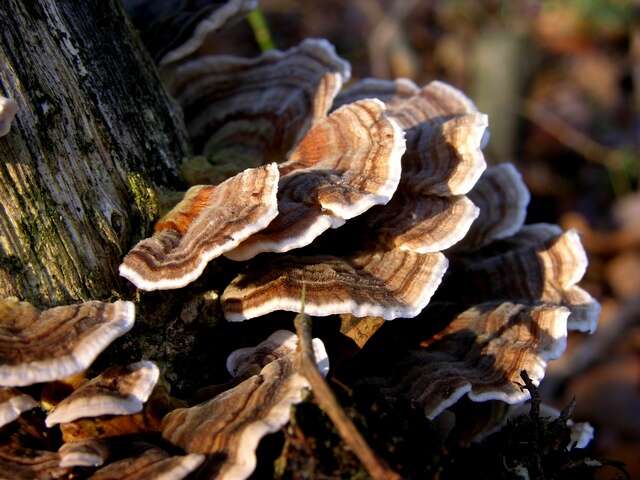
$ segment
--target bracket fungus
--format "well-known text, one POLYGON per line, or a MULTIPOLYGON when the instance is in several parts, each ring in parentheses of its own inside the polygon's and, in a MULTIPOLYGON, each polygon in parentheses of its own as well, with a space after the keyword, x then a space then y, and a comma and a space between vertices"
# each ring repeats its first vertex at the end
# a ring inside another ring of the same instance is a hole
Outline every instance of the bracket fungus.
POLYGON ((332 45, 325 40, 307 39, 297 46, 286 51, 271 50, 254 59, 247 59, 229 56, 204 56, 177 66, 168 87, 183 108, 185 119, 196 153, 204 153, 212 165, 210 182, 216 182, 246 168, 284 159, 288 151, 297 143, 316 120, 325 117, 336 94, 350 75, 350 65, 337 56, 332 45))
POLYGON ((200 466, 204 460, 204 455, 192 454, 172 456, 161 448, 148 444, 137 443, 132 446, 137 455, 114 462, 101 468, 90 477, 93 480, 144 480, 149 479, 180 480, 186 477, 200 466))
POLYGON ((22 439, 19 439, 13 434, 10 439, 4 439, 0 445, 0 472, 1 478, 9 480, 48 480, 69 478, 70 468, 61 466, 59 453, 55 452, 33 448, 22 439), (10 474, 10 476, 5 476, 5 474, 10 474))
MULTIPOLYGON (((241 383, 206 402, 190 408, 177 409, 169 413, 163 421, 162 434, 166 440, 190 453, 207 454, 215 464, 215 479, 245 479, 252 473, 256 465, 256 449, 261 438, 267 434, 276 431, 288 422, 290 406, 302 401, 304 391, 309 389, 309 382, 296 370, 297 351, 284 352, 294 347, 292 338, 284 333, 279 333, 252 349, 245 349, 232 355, 230 363, 233 371, 244 371, 250 365, 266 361, 270 356, 264 354, 269 345, 275 347, 271 355, 275 359, 264 365, 258 374, 249 377, 241 383)), ((316 340, 313 345, 318 354, 319 366, 326 372, 328 365, 327 356, 321 341, 316 340)))
POLYGON ((0 137, 7 135, 11 127, 14 118, 18 110, 17 104, 14 100, 4 97, 0 95, 0 137))
MULTIPOLYGON (((280 358, 295 352, 298 346, 298 338, 295 333, 285 330, 277 330, 265 340, 257 345, 252 347, 246 347, 235 350, 229 354, 226 363, 227 370, 234 377, 238 377, 243 378, 250 375, 259 373, 267 364, 280 358)), ((327 353, 321 340, 315 337, 312 341, 316 363, 321 374, 326 376, 329 370, 329 361, 327 353)))
POLYGON ((525 220, 526 210, 530 200, 530 195, 520 175, 511 163, 503 163, 487 169, 468 195, 471 200, 479 209, 479 218, 472 225, 462 241, 455 246, 455 250, 471 250, 479 248, 493 241, 514 235, 522 228, 525 220))
POLYGON ((251 270, 236 277, 223 293, 222 300, 225 317, 231 321, 239 321, 260 316, 278 310, 299 311, 302 288, 306 286, 305 312, 313 316, 325 316, 335 314, 350 313, 356 316, 378 316, 388 319, 415 316, 424 308, 439 284, 447 266, 447 259, 441 254, 420 254, 396 249, 386 252, 367 252, 344 258, 333 256, 287 256, 260 263, 254 263, 251 270))
POLYGON ((111 367, 95 378, 82 385, 69 396, 60 402, 46 418, 46 425, 50 427, 59 423, 67 423, 80 418, 107 415, 125 415, 140 412, 153 390, 158 380, 159 374, 159 369, 154 363, 147 361, 141 361, 124 367, 111 367))
MULTIPOLYGON (((307 285, 306 308, 309 314, 319 316, 348 313, 357 316, 378 316, 388 319, 416 316, 426 305, 438 286, 449 264, 441 252, 462 239, 479 213, 475 205, 465 196, 487 166, 481 150, 486 137, 487 120, 461 92, 441 82, 432 82, 420 90, 405 83, 377 83, 375 88, 388 103, 386 115, 407 130, 407 150, 401 158, 401 176, 394 197, 384 205, 373 207, 354 221, 356 225, 344 235, 352 237, 345 243, 357 245, 352 251, 327 244, 340 244, 340 233, 316 247, 312 253, 256 260, 227 287, 221 299, 227 320, 245 320, 277 310, 299 311, 299 300, 303 285, 307 285), (406 98, 392 98, 395 90, 400 90, 406 98)), ((267 236, 278 220, 242 244, 239 250, 251 242, 267 236)), ((358 100, 335 110, 334 114, 361 102, 370 100, 358 100)), ((237 259, 247 259, 255 252, 251 251, 237 259)), ((232 259, 237 250, 228 254, 232 259)))
POLYGON ((517 384, 522 370, 527 370, 536 386, 544 376, 547 361, 560 357, 566 346, 568 310, 563 307, 542 305, 530 306, 506 302, 497 304, 480 304, 459 314, 440 332, 422 342, 421 348, 409 350, 396 366, 398 372, 385 390, 385 394, 393 396, 403 396, 422 406, 427 416, 433 418, 455 403, 465 394, 474 401, 500 400, 511 404, 521 402, 529 398, 529 393, 520 389, 517 384))
POLYGON ((599 313, 599 305, 587 292, 576 285, 584 275, 588 261, 577 232, 571 230, 564 232, 558 227, 544 224, 534 224, 522 228, 516 235, 488 245, 485 251, 481 250, 467 256, 461 255, 452 262, 450 277, 441 293, 443 298, 460 299, 460 291, 455 288, 465 285, 462 296, 468 304, 504 299, 525 302, 540 302, 568 307, 571 312, 569 319, 569 329, 590 332, 595 330, 599 313))
MULTIPOLYGON (((231 0, 227 3, 124 0, 129 10, 155 19, 142 34, 160 65, 167 87, 182 108, 198 163, 197 176, 184 165, 183 175, 192 188, 155 226, 154 235, 137 243, 123 259, 119 273, 143 291, 183 288, 200 277, 209 262, 224 255, 232 282, 206 286, 219 297, 226 320, 240 321, 282 310, 318 316, 346 314, 342 332, 356 340, 363 356, 376 345, 367 339, 387 333, 383 320, 418 318, 396 323, 408 345, 388 345, 379 357, 389 370, 383 378, 371 365, 362 366, 363 381, 372 380, 382 396, 407 400, 433 419, 466 395, 470 400, 521 404, 531 395, 517 384, 524 369, 536 386, 544 376, 547 363, 564 353, 568 330, 594 331, 600 306, 577 284, 585 273, 587 258, 576 232, 545 224, 523 226, 530 195, 521 177, 511 163, 488 167, 482 150, 488 140, 488 119, 462 91, 437 80, 420 87, 408 79, 359 81, 340 92, 352 69, 327 41, 312 39, 286 51, 269 51, 253 59, 198 54, 206 36, 255 7, 255 0, 231 0), (374 317, 361 330, 351 317, 374 317), (176 3, 185 8, 174 16, 176 3)), ((199 389, 193 398, 175 400, 158 381, 159 368, 149 360, 110 368, 80 386, 52 408, 44 423, 62 433, 51 442, 59 452, 25 449, 27 460, 19 456, 21 445, 0 444, 0 469, 24 463, 24 475, 49 471, 61 476, 76 467, 91 469, 93 479, 179 479, 188 476, 227 479, 246 479, 256 469, 256 450, 262 438, 288 424, 291 406, 300 403, 313 383, 317 400, 323 397, 316 369, 309 375, 310 320, 302 314, 294 320, 305 347, 299 351, 297 334, 279 329, 257 345, 233 350, 225 361, 232 381, 199 389), (142 437, 168 448, 133 441, 142 437)), ((12 387, 59 380, 87 369, 100 352, 134 325, 133 302, 92 302, 40 311, 25 302, 0 299, 0 427, 38 404, 35 399, 12 387)), ((198 308, 182 303, 188 295, 177 294, 161 307, 197 328, 198 308)), ((321 376, 329 373, 329 359, 322 340, 312 339, 315 361, 321 376)), ((15 113, 15 103, 0 96, 0 135, 5 134, 15 113)), ((45 386, 38 401, 48 409, 45 386)), ((7 430, 31 417, 25 414, 7 430)))
POLYGON ((0 386, 23 386, 61 379, 85 370, 93 361, 111 342, 131 329, 134 322, 135 311, 133 303, 122 301, 111 303, 93 301, 80 304, 50 308, 41 312, 31 305, 13 298, 0 299, 0 386))
POLYGON ((109 446, 105 440, 93 439, 82 441, 65 443, 59 448, 58 453, 60 457, 60 467, 95 467, 100 466, 108 459, 110 451, 109 446))
POLYGON ((383 205, 389 202, 400 181, 401 167, 400 159, 405 150, 403 134, 394 122, 385 116, 385 105, 376 99, 360 101, 341 107, 326 118, 317 121, 289 155, 287 161, 279 165, 281 177, 278 198, 279 214, 267 228, 257 233, 225 255, 232 260, 247 260, 262 252, 284 252, 309 245, 315 238, 328 229, 342 226, 346 221, 363 213, 375 205, 383 205))
POLYGON ((120 267, 120 274, 143 290, 169 289, 182 287, 199 277, 209 261, 234 248, 244 239, 264 228, 274 219, 278 212, 276 196, 278 187, 279 172, 275 164, 246 170, 216 186, 197 186, 190 189, 182 200, 156 224, 154 235, 139 242, 125 257, 120 267))
POLYGON ((13 421, 20 416, 21 413, 37 407, 38 405, 34 399, 30 395, 26 394, 15 388, 0 387, 0 428, 13 421))
POLYGON ((198 50, 206 41, 209 36, 225 27, 230 25, 241 19, 249 12, 257 7, 257 0, 230 0, 226 2, 198 0, 194 1, 150 0, 124 0, 123 4, 132 21, 141 31, 142 40, 153 57, 161 66, 182 61, 198 50))

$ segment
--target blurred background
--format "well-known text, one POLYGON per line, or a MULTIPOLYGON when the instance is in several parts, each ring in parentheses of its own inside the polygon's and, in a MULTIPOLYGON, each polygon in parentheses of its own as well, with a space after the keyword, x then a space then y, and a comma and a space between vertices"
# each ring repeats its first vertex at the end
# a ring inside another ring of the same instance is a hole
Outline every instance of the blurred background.
POLYGON ((213 53, 256 54, 271 43, 278 49, 287 49, 307 37, 325 37, 333 43, 339 54, 351 62, 353 80, 369 76, 381 78, 407 77, 421 84, 439 78, 463 89, 490 118, 491 141, 486 151, 488 163, 515 162, 533 195, 526 223, 548 222, 579 230, 590 257, 590 267, 582 285, 603 304, 599 330, 593 335, 571 334, 568 352, 559 360, 551 364, 542 387, 543 401, 560 408, 575 396, 577 403, 574 420, 589 420, 597 429, 592 454, 624 461, 632 478, 640 478, 640 75, 640 2, 629 0, 500 1, 494 0, 326 0, 314 2, 298 0, 259 0, 270 38, 260 38, 245 21, 223 35, 222 42, 209 46, 213 53))

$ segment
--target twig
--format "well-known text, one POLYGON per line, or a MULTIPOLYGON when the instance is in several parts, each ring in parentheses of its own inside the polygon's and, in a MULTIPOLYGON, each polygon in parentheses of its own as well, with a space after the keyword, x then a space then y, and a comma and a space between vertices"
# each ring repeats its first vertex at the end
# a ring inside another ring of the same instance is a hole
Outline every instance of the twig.
POLYGON ((344 442, 349 446, 374 480, 381 479, 400 479, 401 477, 376 456, 360 433, 341 407, 334 394, 317 368, 312 344, 311 327, 311 319, 302 312, 295 317, 294 323, 299 340, 299 351, 300 371, 308 380, 312 388, 315 399, 319 407, 327 414, 334 424, 344 442))
POLYGON ((259 8, 257 8, 250 12, 247 18, 252 29, 256 40, 262 52, 263 52, 276 48, 272 39, 268 25, 264 16, 259 8))

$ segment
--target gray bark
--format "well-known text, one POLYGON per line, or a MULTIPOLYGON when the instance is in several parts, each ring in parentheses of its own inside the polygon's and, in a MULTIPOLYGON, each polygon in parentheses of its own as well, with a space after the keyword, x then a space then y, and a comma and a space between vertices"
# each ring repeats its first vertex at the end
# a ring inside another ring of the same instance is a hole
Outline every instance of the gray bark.
POLYGON ((152 183, 175 186, 178 164, 188 152, 185 130, 181 119, 161 85, 155 68, 116 0, 3 0, 0 9, 0 94, 18 102, 19 110, 9 135, 0 138, 0 296, 14 295, 44 306, 94 298, 107 298, 125 285, 116 272, 121 258, 136 240, 147 235, 159 208, 152 183))

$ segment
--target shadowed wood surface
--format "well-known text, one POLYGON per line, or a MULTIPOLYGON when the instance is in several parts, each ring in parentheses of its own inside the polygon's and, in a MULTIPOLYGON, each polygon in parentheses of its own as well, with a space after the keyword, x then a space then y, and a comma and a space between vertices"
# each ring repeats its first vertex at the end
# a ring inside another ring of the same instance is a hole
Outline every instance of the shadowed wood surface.
POLYGON ((117 275, 118 261, 131 243, 147 233, 151 222, 157 214, 157 206, 150 180, 165 184, 177 181, 177 166, 187 152, 186 135, 180 118, 161 86, 156 70, 116 0, 81 2, 37 0, 30 2, 7 0, 0 10, 0 94, 17 102, 18 111, 10 132, 0 140, 0 295, 17 295, 41 305, 53 305, 108 296, 122 285, 117 275))

